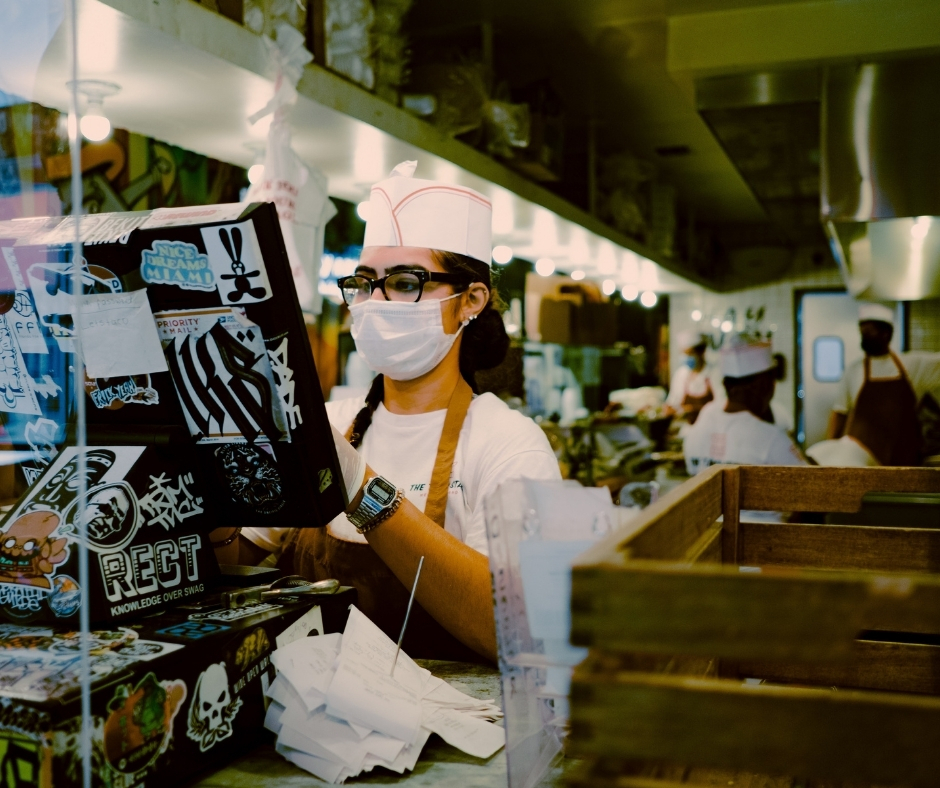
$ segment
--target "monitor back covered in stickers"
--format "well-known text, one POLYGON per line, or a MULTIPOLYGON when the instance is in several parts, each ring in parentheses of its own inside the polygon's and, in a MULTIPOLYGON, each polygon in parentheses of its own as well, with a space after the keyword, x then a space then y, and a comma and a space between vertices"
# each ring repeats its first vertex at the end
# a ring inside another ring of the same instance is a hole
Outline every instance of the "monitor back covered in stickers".
MULTIPOLYGON (((98 493, 120 533, 96 545, 89 534, 93 621, 121 617, 127 603, 153 599, 154 610, 173 602, 172 569, 151 578, 146 548, 191 534, 203 534, 196 562, 214 562, 206 535, 213 527, 320 527, 345 508, 345 494, 313 358, 275 208, 270 204, 230 204, 81 217, 81 331, 88 446, 121 458, 120 447, 139 447, 141 456, 133 462, 112 462, 106 479, 93 479, 88 462, 89 507, 98 493)), ((18 463, 0 472, 0 502, 15 505, 0 525, 0 612, 9 613, 5 584, 44 590, 25 594, 41 601, 42 617, 74 615, 71 604, 48 605, 59 575, 72 590, 70 547, 76 536, 74 520, 45 493, 74 440, 76 391, 72 375, 76 333, 71 251, 76 217, 0 221, 0 413, 6 446, 18 463), (40 552, 57 544, 56 562, 40 552), (23 557, 24 544, 40 553, 23 557)), ((185 550, 175 544, 185 586, 185 550)))

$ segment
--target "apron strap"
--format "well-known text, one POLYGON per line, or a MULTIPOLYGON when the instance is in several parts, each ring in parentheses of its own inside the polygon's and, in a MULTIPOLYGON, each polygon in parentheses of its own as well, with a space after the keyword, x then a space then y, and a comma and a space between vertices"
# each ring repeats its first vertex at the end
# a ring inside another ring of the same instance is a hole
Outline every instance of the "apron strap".
POLYGON ((449 402, 430 483, 429 492, 424 511, 425 515, 442 527, 444 526, 450 481, 459 436, 471 403, 473 394, 469 385, 461 375, 449 402))

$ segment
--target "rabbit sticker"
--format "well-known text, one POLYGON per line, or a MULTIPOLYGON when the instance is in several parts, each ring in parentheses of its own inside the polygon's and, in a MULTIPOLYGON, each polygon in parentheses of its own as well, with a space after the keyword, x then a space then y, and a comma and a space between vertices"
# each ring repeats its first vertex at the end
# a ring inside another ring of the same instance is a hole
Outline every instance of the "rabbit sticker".
POLYGON ((248 221, 239 224, 201 228, 201 232, 223 305, 240 305, 263 301, 271 297, 271 291, 262 256, 252 222, 248 221))

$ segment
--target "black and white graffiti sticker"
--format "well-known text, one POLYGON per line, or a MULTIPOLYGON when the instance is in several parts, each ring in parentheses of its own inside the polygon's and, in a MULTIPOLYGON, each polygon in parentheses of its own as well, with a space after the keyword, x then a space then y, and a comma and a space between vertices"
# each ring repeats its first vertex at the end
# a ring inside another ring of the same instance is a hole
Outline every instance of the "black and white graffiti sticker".
POLYGON ((261 251, 252 221, 223 226, 206 227, 200 230, 207 252, 211 268, 223 303, 229 305, 238 305, 268 300, 272 294, 261 251))
POLYGON ((9 314, 10 326, 19 344, 22 354, 48 354, 48 349, 40 327, 36 311, 31 294, 19 268, 14 249, 10 247, 3 247, 3 255, 16 290, 14 304, 9 314))
MULTIPOLYGON (((42 415, 33 382, 26 368, 22 352, 8 320, 8 314, 0 315, 0 411, 30 415, 42 415)), ((58 388, 50 378, 48 382, 53 385, 57 393, 58 388)))
POLYGON ((292 370, 288 365, 288 339, 285 335, 276 348, 267 350, 275 383, 277 394, 291 429, 295 430, 303 421, 299 406, 295 400, 295 383, 292 370))
POLYGON ((260 329, 237 312, 227 308, 155 313, 157 328, 190 432, 201 443, 255 442, 263 438, 268 441, 289 440, 287 423, 271 370, 260 329))
POLYGON ((233 735, 233 722, 242 705, 242 700, 231 691, 225 662, 211 664, 198 678, 190 705, 187 728, 187 736, 199 745, 200 751, 205 752, 213 747, 217 743, 233 735))

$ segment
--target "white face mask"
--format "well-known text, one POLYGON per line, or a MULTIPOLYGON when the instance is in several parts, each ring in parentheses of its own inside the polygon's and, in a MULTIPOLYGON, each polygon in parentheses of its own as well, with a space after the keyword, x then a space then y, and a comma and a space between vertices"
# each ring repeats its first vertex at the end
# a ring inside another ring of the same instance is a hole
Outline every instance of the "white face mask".
POLYGON ((449 352, 463 328, 470 321, 464 321, 454 334, 444 333, 441 304, 462 294, 458 294, 442 299, 431 299, 414 303, 405 303, 371 299, 349 307, 353 317, 352 335, 358 352, 372 369, 397 381, 412 380, 433 370, 449 352))

